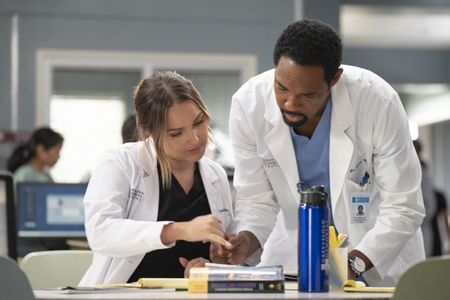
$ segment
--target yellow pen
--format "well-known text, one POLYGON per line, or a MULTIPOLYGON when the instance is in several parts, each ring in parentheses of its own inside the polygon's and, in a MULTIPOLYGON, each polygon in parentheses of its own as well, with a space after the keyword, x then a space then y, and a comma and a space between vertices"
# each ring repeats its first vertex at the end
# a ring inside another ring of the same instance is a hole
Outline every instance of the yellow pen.
POLYGON ((344 239, 344 235, 341 233, 339 233, 337 239, 337 245, 341 244, 342 240, 344 239))
POLYGON ((332 248, 337 248, 338 242, 338 240, 336 236, 336 231, 334 226, 329 226, 329 247, 332 248))

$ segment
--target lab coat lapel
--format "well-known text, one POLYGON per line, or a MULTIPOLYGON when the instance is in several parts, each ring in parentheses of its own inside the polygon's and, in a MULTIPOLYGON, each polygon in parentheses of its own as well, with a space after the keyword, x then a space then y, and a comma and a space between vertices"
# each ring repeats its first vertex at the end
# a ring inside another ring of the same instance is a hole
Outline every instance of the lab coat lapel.
MULTIPOLYGON (((267 106, 265 113, 265 118, 275 126, 273 127, 264 138, 267 145, 273 157, 276 161, 284 174, 290 189, 293 195, 292 199, 299 199, 297 189, 297 185, 299 182, 299 176, 294 149, 288 126, 283 121, 279 108, 276 103, 273 93, 272 96, 267 106)), ((284 182, 283 178, 280 178, 279 185, 284 182)))
POLYGON ((332 88, 331 94, 332 100, 332 114, 331 121, 330 144, 330 156, 329 160, 330 176, 330 188, 333 212, 336 212, 336 206, 340 196, 345 179, 346 174, 353 154, 353 143, 348 134, 349 134, 348 129, 354 122, 353 111, 348 91, 342 79, 332 88))
POLYGON ((157 170, 156 149, 155 151, 153 140, 149 138, 149 139, 142 143, 142 146, 140 150, 140 165, 143 170, 143 183, 147 200, 150 207, 148 216, 148 220, 153 221, 157 221, 159 205, 159 180, 157 170))
POLYGON ((212 215, 213 214, 218 215, 217 207, 217 203, 221 197, 220 192, 218 189, 219 185, 215 184, 220 180, 218 176, 212 169, 204 160, 203 157, 199 162, 199 166, 200 172, 205 190, 208 200, 212 215))

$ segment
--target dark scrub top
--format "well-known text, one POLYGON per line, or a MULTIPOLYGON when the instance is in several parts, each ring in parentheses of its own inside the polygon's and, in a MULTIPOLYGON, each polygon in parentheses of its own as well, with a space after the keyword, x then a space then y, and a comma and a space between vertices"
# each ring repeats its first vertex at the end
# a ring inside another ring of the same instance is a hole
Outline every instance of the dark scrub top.
MULTIPOLYGON (((194 175, 194 182, 190 191, 186 194, 176 178, 172 175, 172 183, 169 189, 164 189, 160 180, 160 191, 158 215, 157 221, 165 221, 169 220, 177 222, 189 221, 198 216, 203 215, 210 214, 211 212, 207 197, 197 163, 194 175)), ((179 257, 184 257, 189 260, 198 257, 203 257, 209 260, 209 243, 195 242, 177 241, 175 246, 165 249, 155 250, 147 253, 127 282, 134 282, 141 278, 154 278, 158 277, 169 278, 180 278, 184 277, 184 268, 179 261, 179 257)), ((161 172, 158 164, 158 175, 161 180, 161 172)))

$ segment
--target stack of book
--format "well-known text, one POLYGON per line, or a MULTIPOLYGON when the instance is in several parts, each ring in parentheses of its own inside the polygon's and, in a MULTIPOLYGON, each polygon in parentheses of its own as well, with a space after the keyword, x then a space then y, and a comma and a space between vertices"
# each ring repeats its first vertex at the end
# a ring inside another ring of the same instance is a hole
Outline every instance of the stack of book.
POLYGON ((188 286, 189 293, 284 293, 284 278, 282 266, 253 267, 241 266, 226 267, 210 266, 202 268, 191 268, 188 286))

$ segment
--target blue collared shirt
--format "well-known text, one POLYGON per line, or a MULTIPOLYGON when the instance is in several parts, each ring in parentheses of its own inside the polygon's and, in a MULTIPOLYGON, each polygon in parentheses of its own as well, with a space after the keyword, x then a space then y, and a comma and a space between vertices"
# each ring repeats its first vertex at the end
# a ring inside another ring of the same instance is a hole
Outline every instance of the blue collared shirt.
POLYGON ((324 185, 328 195, 330 195, 329 164, 329 151, 332 103, 331 97, 311 138, 296 134, 291 126, 290 128, 290 132, 295 152, 297 165, 299 173, 299 178, 309 187, 316 185, 324 185))

